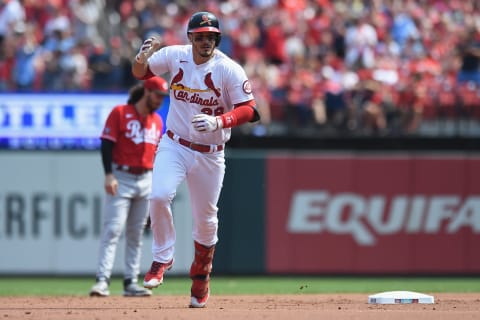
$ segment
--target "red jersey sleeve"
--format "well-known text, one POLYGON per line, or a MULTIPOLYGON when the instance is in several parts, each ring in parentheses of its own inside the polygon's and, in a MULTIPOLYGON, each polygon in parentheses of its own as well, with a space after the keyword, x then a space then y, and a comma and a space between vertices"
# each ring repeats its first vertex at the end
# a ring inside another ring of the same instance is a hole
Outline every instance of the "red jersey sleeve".
POLYGON ((224 128, 229 128, 233 127, 238 126, 247 122, 254 122, 259 120, 260 118, 259 114, 255 107, 255 100, 250 100, 245 102, 235 105, 233 110, 222 115, 219 116, 221 120, 224 128))
POLYGON ((117 106, 111 111, 106 120, 101 136, 102 139, 106 139, 110 140, 114 142, 117 142, 120 131, 120 110, 119 106, 117 106))

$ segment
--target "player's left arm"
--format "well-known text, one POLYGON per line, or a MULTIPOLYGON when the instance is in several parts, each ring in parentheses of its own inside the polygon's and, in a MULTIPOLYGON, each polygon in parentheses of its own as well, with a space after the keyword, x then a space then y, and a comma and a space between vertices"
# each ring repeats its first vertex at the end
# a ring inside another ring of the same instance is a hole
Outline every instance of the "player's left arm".
POLYGON ((219 129, 236 127, 248 122, 255 122, 260 120, 260 116, 256 108, 256 104, 254 99, 240 103, 235 104, 233 110, 218 116, 212 116, 205 114, 197 114, 192 119, 192 125, 197 131, 204 132, 211 132, 219 129))
POLYGON ((219 116, 221 123, 221 128, 229 128, 241 125, 248 122, 255 122, 260 120, 260 115, 257 110, 255 101, 254 99, 241 103, 235 105, 233 110, 219 116))

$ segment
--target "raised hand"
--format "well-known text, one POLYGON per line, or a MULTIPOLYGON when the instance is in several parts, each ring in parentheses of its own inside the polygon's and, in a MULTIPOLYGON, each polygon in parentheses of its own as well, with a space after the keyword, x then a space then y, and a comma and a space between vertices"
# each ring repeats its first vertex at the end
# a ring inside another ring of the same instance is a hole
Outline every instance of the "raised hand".
POLYGON ((143 64, 147 62, 148 58, 153 55, 153 54, 160 46, 160 42, 154 37, 150 37, 144 41, 140 49, 135 58, 135 60, 139 63, 143 64))

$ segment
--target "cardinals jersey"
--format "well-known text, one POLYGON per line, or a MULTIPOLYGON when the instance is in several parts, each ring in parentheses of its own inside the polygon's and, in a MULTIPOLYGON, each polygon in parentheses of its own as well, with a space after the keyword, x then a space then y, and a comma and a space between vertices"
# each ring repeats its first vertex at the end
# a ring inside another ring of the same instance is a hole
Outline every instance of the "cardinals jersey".
POLYGON ((232 110, 234 105, 243 102, 254 99, 249 81, 242 67, 216 48, 212 58, 204 64, 198 65, 193 61, 192 45, 176 45, 162 48, 153 54, 148 60, 150 69, 156 75, 170 74, 170 106, 165 126, 181 137, 195 143, 220 145, 226 143, 230 138, 232 129, 228 128, 206 133, 197 131, 192 127, 191 120, 194 115, 202 113, 214 116, 220 115, 232 110))
POLYGON ((120 105, 113 108, 108 117, 101 135, 101 138, 110 140, 115 142, 112 155, 112 159, 115 163, 132 167, 140 167, 148 169, 153 168, 153 161, 157 146, 160 139, 163 125, 161 117, 156 113, 152 113, 142 118, 133 105, 120 105))

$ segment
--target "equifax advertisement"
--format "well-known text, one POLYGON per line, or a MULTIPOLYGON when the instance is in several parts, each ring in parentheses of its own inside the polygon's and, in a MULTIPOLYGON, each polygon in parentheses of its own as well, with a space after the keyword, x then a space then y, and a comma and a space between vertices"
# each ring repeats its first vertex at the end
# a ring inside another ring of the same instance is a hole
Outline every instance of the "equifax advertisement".
POLYGON ((392 156, 333 155, 329 156, 272 156, 267 161, 267 217, 266 225, 267 269, 269 273, 345 274, 478 274, 480 270, 480 256, 477 251, 480 245, 480 156, 462 155, 405 155, 392 156))

